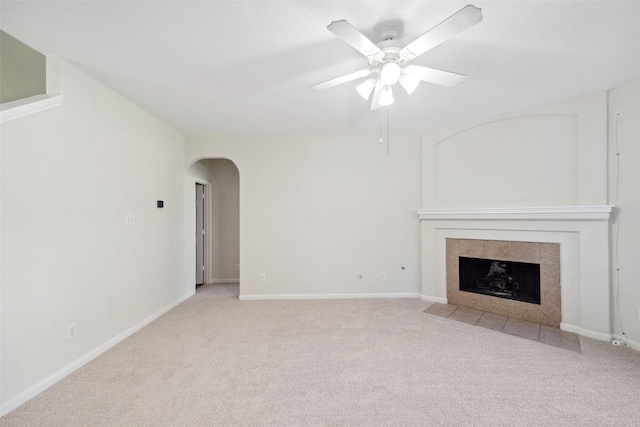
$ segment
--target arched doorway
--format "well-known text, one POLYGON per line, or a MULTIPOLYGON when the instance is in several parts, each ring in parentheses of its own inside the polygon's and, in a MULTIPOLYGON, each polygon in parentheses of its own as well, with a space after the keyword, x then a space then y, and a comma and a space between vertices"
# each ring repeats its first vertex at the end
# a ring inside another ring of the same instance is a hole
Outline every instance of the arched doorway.
POLYGON ((196 239, 195 252, 196 286, 201 281, 207 288, 208 292, 221 292, 226 294, 232 292, 239 296, 240 251, 239 218, 239 172, 237 166, 229 159, 202 159, 191 165, 190 172, 194 179, 195 215, 195 225, 194 234, 196 239), (202 241, 202 248, 197 247, 202 241))

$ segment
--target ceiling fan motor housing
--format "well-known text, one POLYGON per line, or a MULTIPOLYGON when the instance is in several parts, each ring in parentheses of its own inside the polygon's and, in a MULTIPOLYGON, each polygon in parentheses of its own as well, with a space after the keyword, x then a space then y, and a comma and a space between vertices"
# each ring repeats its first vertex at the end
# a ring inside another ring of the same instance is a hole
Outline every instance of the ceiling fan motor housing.
POLYGON ((383 29, 381 36, 382 40, 384 41, 396 39, 399 31, 397 26, 393 25, 389 25, 383 29))
POLYGON ((400 53, 406 44, 400 40, 388 39, 377 44, 377 45, 383 53, 383 55, 377 55, 369 57, 369 65, 372 71, 379 71, 384 64, 392 62, 401 66, 405 64, 407 59, 400 53))

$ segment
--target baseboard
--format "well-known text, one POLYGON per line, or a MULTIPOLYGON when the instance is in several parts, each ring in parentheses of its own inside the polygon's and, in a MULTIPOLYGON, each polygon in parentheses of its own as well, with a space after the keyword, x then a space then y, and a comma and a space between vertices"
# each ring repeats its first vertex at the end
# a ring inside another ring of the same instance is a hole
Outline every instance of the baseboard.
POLYGON ((438 297, 434 297, 426 295, 422 294, 424 295, 421 295, 421 299, 424 300, 436 303, 447 304, 448 304, 448 299, 446 298, 438 297))
POLYGON ((610 341, 612 337, 612 334, 603 333, 581 328, 577 326, 564 323, 560 323, 560 329, 569 332, 575 333, 579 335, 598 340, 603 341, 610 341))
POLYGON ((53 374, 36 384, 30 387, 16 396, 10 399, 0 407, 0 416, 4 416, 21 405, 39 394, 65 377, 133 334, 195 294, 195 290, 191 290, 190 292, 151 315, 135 325, 127 329, 118 335, 86 354, 53 374))
POLYGON ((635 350, 640 352, 640 342, 635 341, 627 339, 627 343, 629 347, 635 350))
POLYGON ((619 334, 614 333, 613 335, 612 333, 612 339, 621 339, 625 341, 626 341, 627 345, 626 346, 633 349, 637 351, 640 351, 640 343, 636 341, 628 339, 627 337, 619 334))
POLYGON ((390 299, 407 298, 419 298, 421 294, 415 293, 362 293, 352 294, 343 293, 339 294, 262 294, 240 295, 239 300, 284 300, 307 299, 361 299, 384 298, 390 299))
POLYGON ((228 279, 211 279, 209 282, 209 283, 214 284, 235 284, 239 283, 240 279, 238 278, 230 278, 228 279))

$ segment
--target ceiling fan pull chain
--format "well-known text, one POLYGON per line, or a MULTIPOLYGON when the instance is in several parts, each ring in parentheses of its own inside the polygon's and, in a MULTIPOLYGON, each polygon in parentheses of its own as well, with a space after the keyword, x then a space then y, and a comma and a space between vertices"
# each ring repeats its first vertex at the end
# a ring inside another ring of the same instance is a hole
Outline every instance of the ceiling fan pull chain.
POLYGON ((386 116, 386 130, 385 129, 386 137, 386 152, 389 156, 389 115, 388 111, 389 111, 388 107, 378 109, 379 113, 379 144, 382 145, 384 141, 383 136, 383 122, 385 118, 383 118, 383 109, 386 116))
POLYGON ((389 112, 388 114, 389 109, 387 108, 385 108, 386 112, 386 143, 387 155, 389 155, 389 112))
POLYGON ((383 144, 383 140, 382 123, 382 108, 378 110, 379 112, 379 144, 383 144))

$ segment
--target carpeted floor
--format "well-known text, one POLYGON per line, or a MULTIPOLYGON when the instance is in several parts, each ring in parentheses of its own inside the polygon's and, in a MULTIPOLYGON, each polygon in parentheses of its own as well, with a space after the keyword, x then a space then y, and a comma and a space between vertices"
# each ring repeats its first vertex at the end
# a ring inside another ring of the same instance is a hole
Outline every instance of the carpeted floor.
POLYGON ((236 285, 205 285, 190 299, 0 420, 0 426, 362 426, 640 426, 640 352, 580 337, 582 354, 422 312, 430 303, 416 299, 238 301, 236 285))

